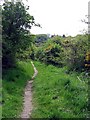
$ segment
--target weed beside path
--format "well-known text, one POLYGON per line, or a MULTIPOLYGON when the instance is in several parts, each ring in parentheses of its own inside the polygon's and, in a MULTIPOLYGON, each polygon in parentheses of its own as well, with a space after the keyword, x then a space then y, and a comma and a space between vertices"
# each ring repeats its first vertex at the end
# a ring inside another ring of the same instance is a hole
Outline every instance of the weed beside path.
POLYGON ((2 92, 3 96, 2 100, 3 104, 2 114, 3 118, 19 118, 19 116, 21 112, 21 111, 23 108, 23 98, 24 90, 28 80, 30 80, 33 74, 34 73, 33 68, 30 61, 24 62, 25 61, 22 61, 18 62, 18 63, 17 67, 12 69, 6 70, 3 71, 3 81, 2 79, 3 84, 3 88, 2 92))
POLYGON ((32 90, 33 84, 32 86, 33 80, 37 75, 38 72, 34 65, 32 61, 31 60, 32 67, 33 65, 34 73, 31 80, 28 81, 26 87, 25 86, 24 99, 23 110, 21 114, 21 118, 30 118, 32 111, 33 107, 32 102, 32 90))
POLYGON ((66 72, 66 68, 58 68, 51 65, 48 65, 42 64, 39 62, 34 62, 35 65, 38 71, 39 72, 37 77, 35 79, 33 83, 33 100, 34 108, 32 114, 32 118, 86 118, 88 113, 87 110, 87 91, 88 87, 87 83, 88 79, 86 78, 83 79, 83 77, 77 73, 67 74, 66 72), (78 80, 77 76, 78 76, 80 80, 78 80))

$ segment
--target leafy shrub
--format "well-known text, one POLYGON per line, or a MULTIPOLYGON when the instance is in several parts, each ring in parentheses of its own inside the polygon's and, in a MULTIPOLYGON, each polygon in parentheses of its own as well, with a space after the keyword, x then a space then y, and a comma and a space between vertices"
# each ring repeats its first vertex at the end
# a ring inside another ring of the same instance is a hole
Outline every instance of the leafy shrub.
POLYGON ((56 65, 61 66, 63 65, 63 59, 62 61, 63 55, 63 47, 59 44, 61 44, 60 39, 60 37, 54 37, 56 38, 52 38, 47 41, 42 47, 39 47, 37 51, 35 56, 37 56, 35 57, 39 59, 39 60, 44 62, 44 63, 56 65))
POLYGON ((47 40, 48 41, 41 46, 37 47, 37 52, 36 50, 35 55, 36 59, 37 59, 45 63, 50 64, 57 65, 61 67, 64 66, 68 66, 68 68, 71 72, 71 70, 77 70, 75 71, 79 70, 79 71, 83 69, 85 69, 85 57, 90 45, 88 43, 88 35, 78 35, 74 37, 68 37, 62 38, 58 36, 55 36, 47 40))
POLYGON ((67 57, 66 60, 66 64, 68 67, 68 68, 72 70, 72 69, 75 70, 81 70, 85 68, 85 56, 88 49, 88 36, 87 35, 83 36, 85 35, 79 35, 75 37, 69 41, 69 47, 68 45, 65 51, 67 57))

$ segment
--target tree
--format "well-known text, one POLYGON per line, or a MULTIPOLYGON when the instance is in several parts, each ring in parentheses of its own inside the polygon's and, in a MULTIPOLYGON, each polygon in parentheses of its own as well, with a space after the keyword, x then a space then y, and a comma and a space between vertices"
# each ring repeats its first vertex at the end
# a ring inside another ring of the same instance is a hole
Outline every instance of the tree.
POLYGON ((47 64, 52 64, 53 65, 62 67, 63 65, 63 60, 64 54, 63 47, 61 41, 63 38, 61 40, 61 37, 57 36, 55 36, 51 38, 46 41, 46 43, 45 43, 41 46, 42 45, 38 46, 38 48, 35 54, 35 57, 39 60, 47 64))
POLYGON ((35 42, 37 46, 41 46, 39 45, 43 46, 41 45, 46 42, 49 38, 50 37, 46 34, 38 34, 37 36, 36 34, 35 42))
MULTIPOLYGON (((88 19, 86 20, 87 19, 80 20, 83 22, 88 25, 88 32, 86 29, 85 32, 87 35, 88 33, 88 49, 86 53, 85 60, 85 64, 86 68, 90 69, 90 14, 88 9, 88 14, 89 15, 84 16, 88 19)), ((90 8, 90 1, 88 4, 88 8, 89 10, 90 8)))
POLYGON ((23 6, 25 5, 21 2, 6 2, 3 4, 2 17, 2 21, 3 29, 2 34, 3 40, 2 45, 2 49, 3 59, 2 57, 3 62, 1 63, 3 63, 3 67, 11 67, 15 64, 16 60, 16 56, 15 58, 16 52, 19 52, 20 49, 24 49, 27 48, 27 47, 31 41, 29 31, 33 25, 36 25, 34 19, 34 17, 30 15, 27 11, 29 8, 30 7, 23 6))

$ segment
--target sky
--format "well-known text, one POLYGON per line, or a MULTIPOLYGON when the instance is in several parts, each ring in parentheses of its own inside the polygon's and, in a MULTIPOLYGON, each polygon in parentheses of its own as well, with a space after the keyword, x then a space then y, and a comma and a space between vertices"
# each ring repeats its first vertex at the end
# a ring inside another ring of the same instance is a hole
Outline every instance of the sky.
POLYGON ((36 23, 39 23, 42 27, 43 28, 36 27, 32 27, 31 32, 31 33, 36 34, 47 34, 64 35, 62 34, 74 36, 78 34, 82 34, 83 29, 87 29, 87 25, 85 23, 81 22, 82 19, 86 19, 85 15, 88 15, 88 4, 89 0, 28 0, 28 3, 27 3, 30 7, 29 13, 34 16, 36 23))
POLYGON ((29 11, 30 15, 33 15, 35 19, 35 22, 40 24, 42 28, 36 27, 32 27, 31 32, 33 34, 44 34, 61 35, 65 34, 67 36, 71 35, 72 36, 76 36, 77 34, 81 34, 83 33, 83 29, 86 29, 87 31, 88 27, 87 24, 86 24, 80 21, 83 19, 86 19, 85 15, 88 15, 88 3, 90 0, 28 0, 28 2, 25 2, 27 0, 23 0, 26 4, 30 6, 30 10, 29 11))

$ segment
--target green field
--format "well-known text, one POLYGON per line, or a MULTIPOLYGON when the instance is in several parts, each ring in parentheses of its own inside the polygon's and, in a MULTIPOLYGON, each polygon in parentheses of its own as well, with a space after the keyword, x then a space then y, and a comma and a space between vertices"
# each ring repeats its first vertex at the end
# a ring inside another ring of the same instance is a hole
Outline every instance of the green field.
POLYGON ((3 77, 3 81, 2 79, 3 85, 3 96, 2 100, 3 104, 2 113, 3 118, 18 118, 22 110, 23 98, 23 97, 25 86, 28 80, 30 80, 32 75, 33 75, 33 71, 34 72, 31 64, 29 60, 28 62, 18 62, 17 67, 12 69, 4 70, 3 77))
POLYGON ((40 62, 36 62, 34 63, 38 71, 38 75, 35 79, 33 85, 34 85, 33 90, 33 100, 34 108, 32 114, 32 118, 85 118, 88 116, 87 107, 88 96, 87 95, 88 85, 87 83, 88 79, 83 75, 84 73, 81 74, 77 73, 69 73, 67 74, 66 68, 58 68, 51 65, 49 65, 41 64, 40 62))

